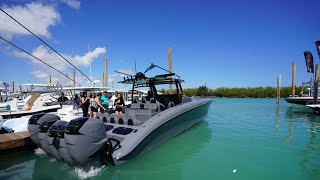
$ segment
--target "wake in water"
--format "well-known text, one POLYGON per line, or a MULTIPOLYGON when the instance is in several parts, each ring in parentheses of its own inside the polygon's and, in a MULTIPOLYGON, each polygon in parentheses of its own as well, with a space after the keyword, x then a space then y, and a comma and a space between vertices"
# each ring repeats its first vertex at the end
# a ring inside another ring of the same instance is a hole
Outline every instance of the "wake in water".
POLYGON ((40 148, 36 148, 38 149, 35 149, 35 155, 42 156, 42 155, 46 155, 46 153, 44 152, 45 151, 40 148))
MULTIPOLYGON (((101 170, 106 166, 96 162, 92 162, 82 167, 74 167, 74 173, 81 179, 86 179, 95 176, 97 176, 101 170)), ((44 150, 40 148, 36 148, 38 149, 35 149, 34 154, 38 156, 45 156, 46 154, 44 150)), ((47 162, 52 162, 50 163, 56 162, 56 159, 52 158, 48 159, 46 158, 44 159, 47 159, 47 162)))
POLYGON ((100 167, 92 166, 87 168, 79 167, 75 167, 74 172, 78 175, 80 179, 85 179, 98 175, 98 173, 106 166, 104 165, 100 167))

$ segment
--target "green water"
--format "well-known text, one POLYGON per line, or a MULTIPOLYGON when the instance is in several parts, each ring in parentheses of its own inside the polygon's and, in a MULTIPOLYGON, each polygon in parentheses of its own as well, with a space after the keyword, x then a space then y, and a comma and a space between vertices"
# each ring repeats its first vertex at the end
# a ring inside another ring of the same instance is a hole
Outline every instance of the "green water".
POLYGON ((204 121, 166 143, 119 166, 113 167, 105 167, 85 171, 81 169, 70 167, 63 163, 57 161, 53 158, 42 154, 36 153, 33 150, 0 155, 0 179, 82 179, 86 178, 95 179, 110 179, 114 180, 123 179, 127 180, 134 179, 140 180, 173 179, 247 179, 291 179, 311 179, 320 180, 320 116, 314 115, 312 111, 303 106, 287 104, 283 99, 278 107, 273 99, 214 99, 207 116, 204 121))

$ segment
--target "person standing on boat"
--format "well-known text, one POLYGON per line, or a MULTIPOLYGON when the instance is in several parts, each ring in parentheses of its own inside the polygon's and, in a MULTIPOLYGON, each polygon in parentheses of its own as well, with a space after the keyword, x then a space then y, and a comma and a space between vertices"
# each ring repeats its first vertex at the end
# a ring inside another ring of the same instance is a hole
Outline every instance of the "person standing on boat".
POLYGON ((75 102, 77 107, 75 108, 79 108, 81 103, 81 100, 78 95, 79 94, 75 94, 74 97, 74 102, 75 102))
POLYGON ((123 112, 123 106, 125 106, 125 104, 121 94, 119 92, 117 95, 117 99, 116 99, 114 104, 115 108, 115 111, 116 115, 121 115, 123 112))
MULTIPOLYGON (((102 103, 102 106, 107 110, 108 110, 109 104, 109 98, 107 96, 107 92, 105 91, 103 91, 103 94, 100 99, 101 99, 102 103)), ((107 111, 101 111, 102 110, 103 110, 101 107, 100 111, 102 112, 103 113, 107 111)))
POLYGON ((63 103, 69 99, 65 96, 63 92, 61 92, 61 95, 58 99, 58 101, 62 109, 62 107, 63 103))
POLYGON ((115 91, 114 95, 111 97, 110 102, 112 105, 113 107, 115 103, 115 99, 116 100, 118 95, 118 91, 115 91))
POLYGON ((81 98, 81 105, 83 113, 83 117, 88 117, 88 112, 90 103, 90 99, 87 95, 87 92, 83 92, 83 94, 81 98))
POLYGON ((92 96, 90 100, 90 109, 92 113, 91 117, 96 117, 97 115, 98 109, 99 107, 103 109, 105 112, 106 110, 107 109, 103 107, 100 101, 101 93, 98 93, 96 97, 95 94, 92 94, 92 96))
POLYGON ((149 90, 146 97, 146 101, 150 102, 151 98, 153 98, 153 96, 150 90, 149 90))

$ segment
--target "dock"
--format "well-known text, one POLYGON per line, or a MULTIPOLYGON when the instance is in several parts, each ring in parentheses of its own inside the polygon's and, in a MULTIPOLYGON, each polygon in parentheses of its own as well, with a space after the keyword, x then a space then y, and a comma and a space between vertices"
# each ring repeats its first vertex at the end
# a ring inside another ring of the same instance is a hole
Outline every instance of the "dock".
POLYGON ((14 149, 24 148, 25 147, 34 145, 30 138, 30 135, 28 131, 24 131, 24 132, 11 133, 3 134, 0 135, 0 151, 4 151, 14 149))

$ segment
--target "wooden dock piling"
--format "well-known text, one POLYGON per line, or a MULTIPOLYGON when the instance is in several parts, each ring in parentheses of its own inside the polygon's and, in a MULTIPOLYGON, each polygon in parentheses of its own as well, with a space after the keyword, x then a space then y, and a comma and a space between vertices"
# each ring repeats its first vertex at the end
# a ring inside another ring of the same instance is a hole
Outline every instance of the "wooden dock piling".
POLYGON ((292 64, 292 96, 294 97, 295 96, 295 92, 296 80, 296 64, 295 60, 292 64))
MULTIPOLYGON (((72 69, 72 86, 74 89, 76 84, 75 81, 76 83, 75 78, 75 69, 72 69)), ((75 95, 75 90, 74 91, 73 89, 72 94, 75 95)))
POLYGON ((104 71, 102 74, 101 87, 105 87, 104 82, 104 71))
POLYGON ((280 97, 281 91, 280 93, 281 87, 281 75, 279 75, 279 77, 277 79, 277 93, 276 102, 278 105, 280 101, 280 97))
POLYGON ((14 88, 14 80, 12 83, 12 92, 13 94, 15 89, 14 88))
POLYGON ((313 103, 316 104, 317 104, 318 93, 318 89, 319 73, 319 64, 316 64, 315 77, 314 82, 314 86, 313 90, 314 88, 313 95, 313 103))
POLYGON ((108 87, 108 61, 106 57, 104 59, 104 78, 103 87, 108 87))
MULTIPOLYGON (((172 72, 172 59, 171 48, 168 48, 168 69, 171 74, 172 72)), ((169 94, 172 94, 172 84, 169 84, 169 94)), ((170 77, 171 79, 171 76, 170 77)))

